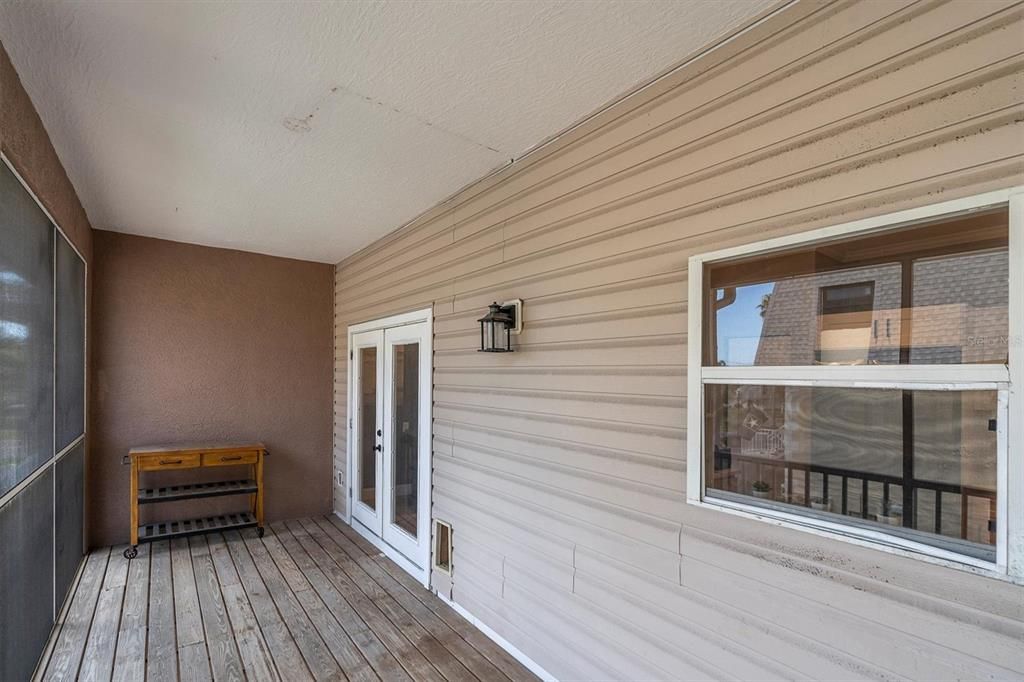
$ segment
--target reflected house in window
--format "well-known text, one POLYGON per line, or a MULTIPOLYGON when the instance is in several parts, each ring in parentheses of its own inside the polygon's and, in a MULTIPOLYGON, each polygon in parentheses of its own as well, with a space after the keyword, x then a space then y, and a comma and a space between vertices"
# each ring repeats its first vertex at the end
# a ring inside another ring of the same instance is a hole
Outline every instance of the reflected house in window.
POLYGON ((763 320, 753 364, 761 366, 810 365, 948 365, 1007 362, 1010 263, 1006 246, 982 237, 979 248, 967 241, 975 230, 989 232, 991 224, 1000 221, 997 213, 937 226, 940 235, 929 237, 927 229, 911 229, 903 247, 908 253, 891 255, 885 262, 856 266, 863 257, 862 250, 833 245, 816 248, 811 271, 773 281, 762 315, 763 320), (953 226, 965 229, 958 241, 944 240, 948 254, 933 248, 914 248, 913 242, 948 237, 953 226))
MULTIPOLYGON (((846 364, 864 359, 868 361, 876 346, 872 339, 878 339, 878 322, 873 319, 875 281, 869 281, 820 287, 819 316, 820 320, 816 353, 816 362, 823 364, 846 364), (864 348, 869 349, 868 358, 864 358, 864 348)), ((886 319, 884 332, 886 340, 891 340, 890 320, 886 319)))
POLYGON ((901 286, 900 265, 881 264, 783 279, 775 283, 767 307, 754 361, 755 365, 825 364, 830 365, 893 364, 898 363, 901 327, 900 300, 901 286))
MULTIPOLYGON (((828 386, 795 386, 737 383, 708 385, 705 390, 709 469, 707 494, 758 499, 756 504, 780 506, 851 523, 884 524, 889 531, 960 553, 988 559, 994 557, 996 501, 996 392, 977 390, 936 391, 828 386)), ((848 366, 999 364, 1007 362, 1009 274, 1007 213, 1002 210, 710 267, 708 274, 708 334, 705 338, 705 364, 714 366, 848 366)))

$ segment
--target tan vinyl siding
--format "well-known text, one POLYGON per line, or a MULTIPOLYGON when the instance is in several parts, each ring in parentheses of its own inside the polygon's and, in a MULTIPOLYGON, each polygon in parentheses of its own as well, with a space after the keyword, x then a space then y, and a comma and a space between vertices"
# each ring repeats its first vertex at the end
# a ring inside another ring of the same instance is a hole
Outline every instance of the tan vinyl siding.
MULTIPOLYGON (((1024 678, 1024 592, 1020 586, 685 505, 687 258, 693 254, 1024 183, 1024 4, 972 0, 949 2, 800 2, 592 118, 546 147, 460 193, 412 223, 337 265, 335 300, 335 471, 345 472, 348 325, 432 305, 434 310, 434 515, 452 522, 456 536, 451 597, 555 676, 562 678, 1024 678), (492 300, 525 299, 525 328, 514 355, 478 354, 478 319, 492 300)), ((345 487, 336 483, 336 508, 344 513, 345 487)))

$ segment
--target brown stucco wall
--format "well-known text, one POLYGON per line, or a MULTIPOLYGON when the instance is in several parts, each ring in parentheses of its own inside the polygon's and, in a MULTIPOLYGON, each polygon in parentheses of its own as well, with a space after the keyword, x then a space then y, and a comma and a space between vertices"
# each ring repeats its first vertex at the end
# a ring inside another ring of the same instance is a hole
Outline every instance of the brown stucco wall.
MULTIPOLYGON (((130 447, 154 443, 218 440, 260 440, 268 446, 266 508, 269 520, 327 512, 331 509, 332 367, 332 266, 96 230, 92 365, 93 371, 91 431, 93 447, 90 468, 92 503, 87 512, 94 546, 125 542, 128 534, 128 470, 120 462, 130 447)), ((222 497, 185 512, 191 514, 246 503, 222 497)), ((162 510, 165 514, 181 514, 173 508, 162 510)))

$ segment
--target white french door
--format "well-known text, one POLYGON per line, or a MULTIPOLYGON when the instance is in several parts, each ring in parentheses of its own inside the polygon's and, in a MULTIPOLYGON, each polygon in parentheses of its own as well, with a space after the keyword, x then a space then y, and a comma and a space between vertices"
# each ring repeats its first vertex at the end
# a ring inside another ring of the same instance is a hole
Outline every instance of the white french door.
POLYGON ((350 458, 352 515, 354 520, 421 571, 425 571, 429 560, 429 502, 431 433, 430 416, 430 329, 427 321, 350 333, 352 416, 350 458))

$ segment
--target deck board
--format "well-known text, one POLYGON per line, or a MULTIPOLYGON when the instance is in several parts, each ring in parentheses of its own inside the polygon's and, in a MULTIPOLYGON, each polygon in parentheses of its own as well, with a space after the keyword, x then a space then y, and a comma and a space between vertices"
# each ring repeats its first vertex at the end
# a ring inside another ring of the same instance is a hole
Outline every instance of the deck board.
POLYGON ((343 675, 340 668, 319 633, 311 622, 269 555, 265 546, 259 539, 253 538, 244 541, 255 566, 263 578, 269 594, 316 680, 339 680, 343 675))
POLYGON ((84 679, 110 679, 112 675, 128 570, 128 562, 115 559, 125 548, 119 547, 111 550, 111 560, 108 564, 99 596, 79 675, 84 679))
POLYGON ((226 535, 226 540, 239 577, 239 584, 244 590, 252 607, 256 625, 263 633, 278 671, 283 679, 296 680, 312 680, 313 676, 288 628, 279 613, 239 534, 233 532, 226 535))
POLYGON ((219 583, 206 538, 197 535, 189 540, 196 585, 198 592, 201 617, 205 632, 212 676, 216 682, 244 680, 241 661, 219 583))
POLYGON ((337 517, 332 515, 326 518, 348 538, 353 546, 375 562, 399 584, 457 633, 485 657, 506 677, 512 680, 522 679, 523 666, 495 642, 485 635, 448 605, 439 599, 393 562, 389 560, 361 536, 337 517))
POLYGON ((388 682, 406 682, 411 679, 398 661, 335 587, 318 565, 300 544, 298 537, 304 537, 309 540, 302 526, 292 527, 295 522, 287 522, 286 527, 290 533, 290 537, 281 534, 282 541, 326 606, 374 669, 377 676, 388 682))
POLYGON ((53 633, 43 680, 250 680, 268 682, 317 679, 398 682, 423 681, 456 682, 504 682, 534 679, 534 675, 333 516, 272 524, 262 540, 250 530, 166 540, 142 546, 135 560, 123 559, 120 548, 103 548, 89 554, 63 624, 53 633))
POLYGON ((138 548, 139 553, 135 560, 131 561, 128 570, 127 581, 117 639, 112 679, 118 682, 130 682, 145 678, 146 649, 149 596, 150 545, 143 545, 138 548))
POLYGON ((236 644, 238 648, 246 678, 256 682, 276 682, 282 679, 278 673, 269 647, 257 622, 247 595, 241 584, 229 550, 220 535, 208 538, 208 545, 236 644))
POLYGON ((50 657, 46 665, 40 665, 40 669, 44 669, 47 678, 58 680, 75 679, 78 675, 107 567, 110 553, 109 548, 104 548, 89 555, 66 618, 60 629, 54 633, 58 638, 54 646, 48 646, 50 657))
POLYGON ((353 583, 348 575, 334 561, 321 542, 322 532, 313 521, 303 521, 302 526, 308 532, 300 540, 306 550, 322 570, 332 584, 400 663, 414 680, 440 680, 444 679, 440 674, 415 647, 409 640, 384 614, 375 603, 371 600, 353 583))
POLYGON ((448 679, 469 679, 500 680, 506 677, 475 649, 398 584, 367 555, 352 544, 335 526, 325 519, 319 519, 318 523, 352 561, 355 569, 368 579, 361 584, 374 586, 375 599, 380 599, 383 594, 397 607, 404 610, 416 623, 417 630, 424 639, 431 644, 433 656, 442 661, 454 659, 461 664, 460 669, 453 671, 442 663, 439 667, 448 679), (467 678, 467 673, 472 673, 472 677, 467 678), (447 653, 440 648, 447 649, 447 653))
POLYGON ((264 539, 264 543, 293 591, 297 599, 348 679, 359 682, 374 682, 379 679, 361 653, 298 568, 278 537, 282 533, 287 534, 287 530, 277 526, 274 535, 269 535, 264 539))
MULTIPOLYGON (((146 681, 178 680, 178 650, 175 628, 175 611, 172 578, 170 546, 168 540, 151 544, 150 561, 150 589, 146 665, 146 681)), ((119 561, 116 556, 110 560, 119 561)))
POLYGON ((408 612, 400 607, 392 597, 378 587, 361 568, 355 565, 322 527, 322 536, 317 536, 317 540, 347 575, 350 581, 369 599, 374 602, 395 628, 401 632, 445 678, 451 682, 470 682, 474 679, 462 665, 450 655, 445 655, 441 650, 440 644, 419 625, 408 612))

